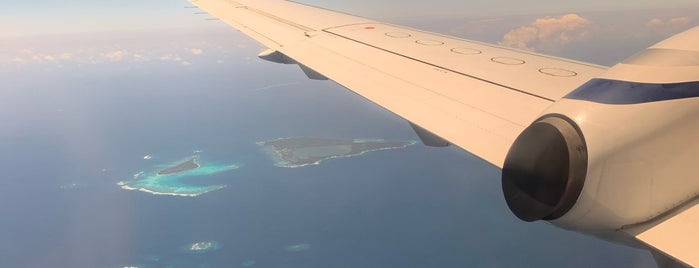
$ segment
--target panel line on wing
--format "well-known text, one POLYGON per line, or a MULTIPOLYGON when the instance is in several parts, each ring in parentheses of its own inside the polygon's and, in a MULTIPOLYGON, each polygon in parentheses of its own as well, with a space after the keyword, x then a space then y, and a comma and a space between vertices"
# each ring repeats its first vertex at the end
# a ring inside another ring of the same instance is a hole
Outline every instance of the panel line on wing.
MULTIPOLYGON (((484 114, 488 115, 513 125, 524 127, 530 123, 529 121, 521 122, 513 121, 512 118, 505 117, 483 108, 476 106, 472 103, 464 102, 458 99, 415 82, 406 79, 391 72, 368 65, 363 62, 339 52, 325 47, 319 47, 313 51, 320 51, 319 48, 324 48, 323 50, 336 56, 357 64, 364 66, 373 70, 374 73, 379 73, 407 84, 415 88, 419 88, 422 92, 421 96, 410 94, 404 94, 403 96, 411 99, 417 102, 430 107, 433 109, 441 111, 445 114, 450 114, 456 118, 464 122, 470 122, 473 127, 476 127, 485 132, 488 132, 494 135, 499 135, 486 128, 481 127, 478 122, 464 117, 461 113, 455 111, 448 105, 442 105, 448 102, 458 105, 462 109, 466 108, 484 114)), ((480 82, 502 87, 496 84, 480 79, 473 79, 480 82)), ((389 53, 392 55, 404 58, 408 60, 414 60, 395 53, 389 53)), ((453 73, 457 75, 461 75, 457 72, 453 73)), ((430 67, 435 65, 428 64, 430 67)), ((370 49, 374 46, 368 46, 370 49)), ((466 114, 470 114, 462 110, 466 114)), ((466 75, 465 77, 471 77, 466 75)))
MULTIPOLYGON (((559 61, 571 63, 599 69, 604 69, 609 68, 604 66, 596 65, 584 62, 580 62, 568 59, 555 57, 543 54, 538 54, 526 51, 518 50, 502 46, 497 46, 492 44, 479 42, 478 41, 462 39, 438 33, 425 31, 424 30, 409 28, 408 30, 417 32, 428 35, 432 35, 444 38, 473 44, 512 52, 538 57, 559 61)), ((403 27, 403 26, 388 24, 390 23, 382 23, 389 26, 398 27, 403 27)), ((344 27, 340 26, 338 27, 327 28, 329 29, 336 28, 344 27)))
MULTIPOLYGON (((438 68, 458 74, 467 77, 484 82, 514 91, 535 97, 544 100, 551 102, 555 102, 555 100, 539 95, 512 87, 492 81, 464 73, 447 67, 445 67, 432 63, 402 54, 389 50, 361 41, 345 36, 335 33, 331 32, 327 29, 324 29, 323 32, 355 42, 386 52, 409 59, 424 64, 438 68)), ((344 27, 343 25, 338 27, 344 27)))
POLYGON ((316 31, 315 29, 296 23, 291 21, 260 10, 247 6, 242 6, 244 7, 239 7, 263 16, 277 21, 288 25, 306 32, 316 31))
POLYGON ((255 34, 272 42, 276 44, 277 46, 281 47, 285 46, 283 44, 275 40, 270 37, 259 32, 246 25, 239 22, 233 19, 229 19, 229 21, 237 24, 246 31, 248 31, 255 34))

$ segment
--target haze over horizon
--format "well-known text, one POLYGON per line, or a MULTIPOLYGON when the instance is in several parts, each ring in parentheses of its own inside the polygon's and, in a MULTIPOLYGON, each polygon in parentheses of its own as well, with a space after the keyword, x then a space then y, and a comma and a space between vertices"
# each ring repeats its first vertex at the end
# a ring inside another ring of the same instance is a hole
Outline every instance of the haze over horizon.
MULTIPOLYGON (((605 65, 611 65, 658 41, 699 24, 699 5, 691 1, 678 0, 671 2, 648 1, 641 3, 630 1, 619 1, 607 4, 603 1, 588 1, 564 7, 559 1, 540 1, 524 7, 516 2, 506 5, 508 9, 497 8, 497 12, 477 12, 473 15, 445 15, 458 10, 474 11, 463 7, 470 2, 446 1, 443 5, 427 6, 416 1, 406 3, 399 9, 392 7, 392 2, 378 4, 358 1, 350 5, 340 1, 304 1, 309 4, 335 9, 399 24, 449 35, 605 65), (518 10, 532 10, 525 12, 514 12, 518 10)), ((176 35, 195 37, 214 32, 235 37, 235 44, 222 44, 215 49, 229 50, 234 46, 260 46, 219 21, 205 20, 212 17, 206 14, 195 14, 199 9, 183 7, 191 5, 186 1, 151 0, 125 5, 113 1, 97 4, 83 4, 69 1, 61 3, 36 1, 14 2, 4 9, 10 14, 0 17, 0 27, 4 27, 0 33, 0 67, 20 64, 79 61, 95 63, 100 61, 113 62, 154 60, 175 61, 186 65, 192 62, 188 56, 199 56, 206 51, 192 46, 189 52, 166 50, 167 46, 139 46, 149 42, 158 43, 157 38, 166 39, 176 35)), ((500 7, 497 3, 471 2, 484 9, 500 7)), ((184 41, 174 38, 170 43, 184 41)))
MULTIPOLYGON (((139 1, 126 4, 122 1, 103 1, 99 2, 31 0, 7 3, 4 7, 0 19, 0 37, 51 34, 149 29, 180 28, 206 28, 213 24, 202 20, 200 16, 191 16, 193 9, 183 8, 191 5, 188 1, 156 0, 139 1)), ((453 0, 430 3, 422 1, 387 1, 379 2, 362 0, 349 2, 333 0, 307 0, 299 2, 375 19, 391 21, 416 18, 436 20, 443 19, 475 19, 541 15, 559 15, 571 13, 645 11, 659 11, 666 14, 668 10, 698 10, 699 5, 696 1, 688 0, 656 1, 652 0, 638 1, 610 1, 597 0, 578 2, 567 2, 548 0, 541 0, 528 3, 510 0, 482 1, 457 1, 453 0)))

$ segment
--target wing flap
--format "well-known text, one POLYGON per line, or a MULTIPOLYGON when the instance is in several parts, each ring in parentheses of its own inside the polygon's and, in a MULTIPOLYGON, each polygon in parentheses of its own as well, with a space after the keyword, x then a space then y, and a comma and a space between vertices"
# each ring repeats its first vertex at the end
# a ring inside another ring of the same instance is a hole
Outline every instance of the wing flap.
POLYGON ((246 1, 214 0, 190 0, 196 5, 271 49, 279 52, 323 76, 333 80, 358 94, 442 138, 500 167, 511 144, 519 133, 553 102, 589 79, 604 72, 602 67, 502 48, 391 25, 345 14, 292 2, 271 0, 246 1))
POLYGON ((699 200, 696 200, 691 203, 681 207, 682 208, 654 221, 623 230, 649 246, 671 257, 692 267, 699 267, 699 200))

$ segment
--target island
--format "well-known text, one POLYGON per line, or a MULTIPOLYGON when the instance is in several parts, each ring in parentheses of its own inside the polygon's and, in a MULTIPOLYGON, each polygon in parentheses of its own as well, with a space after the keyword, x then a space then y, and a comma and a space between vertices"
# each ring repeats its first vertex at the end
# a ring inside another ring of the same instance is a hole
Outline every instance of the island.
POLYGON ((135 190, 150 193, 156 195, 166 195, 195 197, 213 191, 221 189, 226 187, 226 185, 220 185, 206 179, 208 176, 240 168, 242 164, 226 164, 214 163, 195 155, 178 161, 174 161, 168 165, 156 166, 150 171, 141 171, 135 174, 131 180, 121 181, 116 184, 124 190, 135 190), (196 184, 191 184, 187 182, 187 178, 193 177, 199 177, 196 184))
POLYGON ((196 242, 186 246, 185 250, 190 253, 203 253, 217 250, 221 248, 222 247, 220 243, 213 241, 202 241, 200 242, 196 242))
POLYGON ((192 170, 196 169, 201 167, 201 166, 198 161, 198 157, 195 156, 188 160, 162 170, 157 172, 157 175, 162 176, 175 174, 192 170))
POLYGON ((282 167, 299 167, 309 165, 318 165, 323 161, 331 158, 348 157, 361 155, 367 152, 380 150, 402 148, 410 146, 416 143, 415 141, 396 141, 374 140, 347 140, 320 138, 301 137, 294 137, 290 138, 283 138, 269 141, 257 142, 269 156, 275 160, 275 165, 282 167))

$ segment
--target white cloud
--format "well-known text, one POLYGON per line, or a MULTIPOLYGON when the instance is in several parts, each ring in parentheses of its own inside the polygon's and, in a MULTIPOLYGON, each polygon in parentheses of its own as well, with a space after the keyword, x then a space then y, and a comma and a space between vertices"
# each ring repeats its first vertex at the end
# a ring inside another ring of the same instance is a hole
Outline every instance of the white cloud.
POLYGON ((97 64, 98 62, 99 61, 95 58, 97 57, 92 56, 88 56, 87 60, 92 64, 97 64))
POLYGON ((187 60, 179 55, 177 54, 167 54, 165 55, 160 57, 159 59, 162 61, 167 61, 172 62, 179 63, 184 66, 188 66, 193 64, 187 60))
POLYGON ((141 64, 157 62, 181 65, 197 65, 197 61, 208 62, 215 64, 216 60, 225 57, 224 49, 232 49, 230 40, 218 40, 212 44, 200 41, 189 41, 181 36, 171 37, 164 42, 156 33, 153 39, 138 33, 128 34, 135 37, 126 38, 129 42, 124 41, 116 37, 98 34, 96 39, 94 35, 76 35, 66 39, 60 39, 61 46, 50 45, 46 40, 53 40, 48 37, 34 38, 27 38, 3 39, 0 45, 0 63, 4 66, 16 66, 33 64, 47 66, 58 66, 75 67, 88 66, 94 64, 141 64))
POLYGON ((153 54, 151 56, 149 52, 141 51, 142 52, 132 54, 132 61, 135 62, 148 62, 152 61, 153 54))
POLYGON ((29 61, 23 58, 16 57, 11 60, 11 62, 12 62, 20 64, 25 64, 29 61))
POLYGON ((658 25, 663 25, 664 23, 661 19, 657 18, 654 18, 652 19, 646 23, 646 27, 650 28, 660 26, 658 25))
POLYGON ((551 17, 539 18, 529 25, 523 26, 507 33, 499 43, 501 45, 521 49, 533 51, 540 50, 556 49, 563 45, 573 42, 585 39, 589 36, 592 30, 592 22, 576 14, 568 14, 558 17, 551 17))
POLYGON ((68 52, 51 54, 49 53, 36 52, 30 49, 21 49, 18 54, 23 56, 13 57, 12 59, 8 59, 9 62, 20 64, 26 64, 30 62, 43 63, 48 63, 50 62, 59 63, 62 61, 67 61, 73 58, 73 54, 68 52))
POLYGON ((63 60, 68 60, 72 59, 73 55, 74 54, 70 53, 64 52, 66 53, 63 53, 57 56, 58 59, 63 60))
POLYGON ((183 58, 181 56, 174 54, 169 54, 162 56, 158 59, 165 61, 172 61, 179 62, 183 61, 183 58))
POLYGON ((645 26, 647 30, 657 33, 664 34, 671 34, 676 33, 689 28, 692 24, 693 19, 690 17, 678 17, 665 20, 658 18, 654 18, 648 21, 645 26))
POLYGON ((110 51, 102 54, 103 57, 111 61, 120 61, 122 60, 129 54, 128 51, 124 50, 113 50, 115 51, 110 51))
POLYGON ((202 49, 198 48, 191 48, 190 51, 192 54, 197 55, 201 55, 205 52, 202 49))

